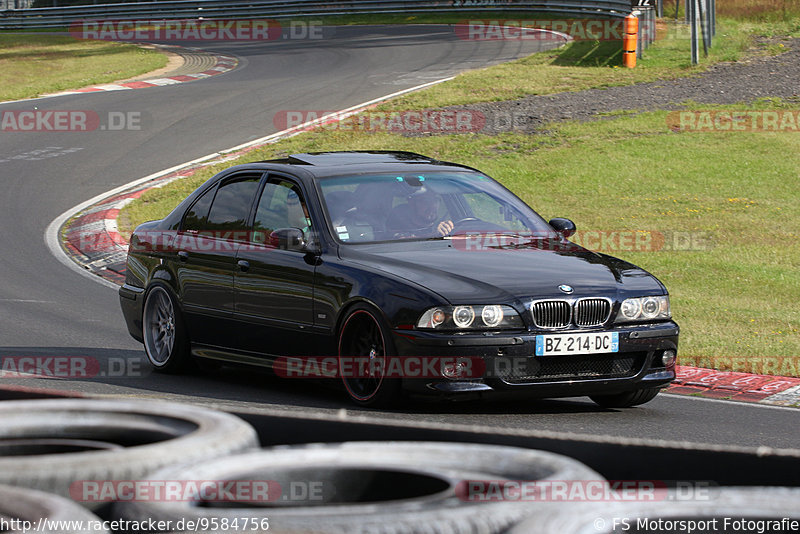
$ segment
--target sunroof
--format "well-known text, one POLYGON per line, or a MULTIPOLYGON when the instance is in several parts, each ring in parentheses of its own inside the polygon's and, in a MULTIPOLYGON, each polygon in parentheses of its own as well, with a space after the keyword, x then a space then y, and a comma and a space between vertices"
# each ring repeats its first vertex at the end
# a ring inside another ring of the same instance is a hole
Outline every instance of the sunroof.
POLYGON ((290 156, 290 159, 303 163, 320 166, 331 166, 374 163, 430 163, 435 161, 428 157, 409 152, 395 151, 350 151, 346 152, 327 152, 296 154, 290 156))

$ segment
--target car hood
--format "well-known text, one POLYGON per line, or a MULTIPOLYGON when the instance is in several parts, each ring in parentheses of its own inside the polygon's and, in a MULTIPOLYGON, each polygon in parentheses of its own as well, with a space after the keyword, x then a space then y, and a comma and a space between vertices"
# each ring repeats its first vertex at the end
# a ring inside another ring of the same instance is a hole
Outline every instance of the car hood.
POLYGON ((461 249, 455 241, 438 241, 388 244, 363 247, 345 247, 342 257, 403 278, 425 287, 453 304, 507 303, 528 301, 534 299, 566 296, 558 287, 563 284, 573 287, 572 297, 603 296, 615 299, 628 296, 666 293, 664 286, 654 277, 645 271, 629 263, 610 256, 595 253, 569 243, 569 251, 534 248, 497 249, 473 251, 461 249))

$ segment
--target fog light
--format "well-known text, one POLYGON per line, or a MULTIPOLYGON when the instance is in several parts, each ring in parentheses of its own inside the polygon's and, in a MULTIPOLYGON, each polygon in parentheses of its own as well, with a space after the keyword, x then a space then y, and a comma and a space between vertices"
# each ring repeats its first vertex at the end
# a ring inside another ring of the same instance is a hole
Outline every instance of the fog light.
POLYGON ((466 371, 466 367, 465 362, 457 361, 452 363, 447 363, 443 365, 441 370, 442 374, 445 378, 452 379, 464 378, 466 371))
POLYGON ((676 352, 672 350, 668 350, 663 352, 662 358, 662 362, 665 367, 670 367, 675 364, 676 360, 676 352))

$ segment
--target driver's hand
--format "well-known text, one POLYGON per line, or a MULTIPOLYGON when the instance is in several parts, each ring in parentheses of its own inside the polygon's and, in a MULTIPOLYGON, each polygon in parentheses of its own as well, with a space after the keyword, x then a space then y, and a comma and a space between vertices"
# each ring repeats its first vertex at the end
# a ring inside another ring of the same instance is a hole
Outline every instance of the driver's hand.
POLYGON ((440 236, 445 236, 449 234, 453 230, 454 226, 453 222, 450 220, 445 221, 441 221, 437 227, 437 230, 440 236))

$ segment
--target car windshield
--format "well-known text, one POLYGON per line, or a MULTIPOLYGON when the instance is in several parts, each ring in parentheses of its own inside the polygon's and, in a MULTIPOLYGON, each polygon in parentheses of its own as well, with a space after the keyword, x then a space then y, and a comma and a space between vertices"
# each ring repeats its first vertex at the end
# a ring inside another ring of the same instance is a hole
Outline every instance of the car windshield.
POLYGON ((359 243, 421 239, 448 239, 479 234, 497 234, 545 239, 556 237, 553 229, 528 206, 492 179, 475 172, 435 172, 346 176, 330 177, 319 182, 330 226, 335 236, 343 243, 359 243))

